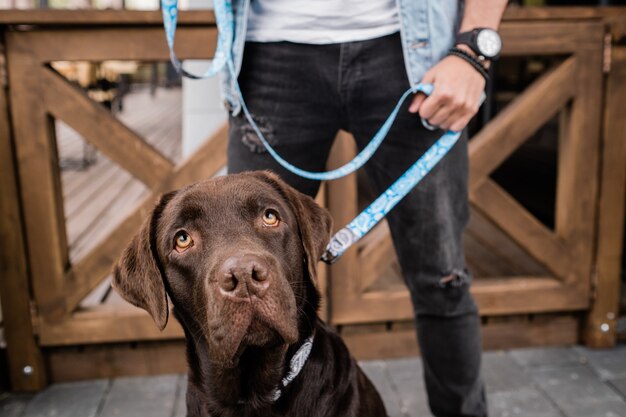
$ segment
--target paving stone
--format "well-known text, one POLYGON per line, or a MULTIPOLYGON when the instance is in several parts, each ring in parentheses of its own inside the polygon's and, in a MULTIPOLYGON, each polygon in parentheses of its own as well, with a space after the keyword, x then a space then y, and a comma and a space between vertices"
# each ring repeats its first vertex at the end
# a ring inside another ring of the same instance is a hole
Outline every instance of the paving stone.
POLYGON ((612 379, 622 377, 626 377, 626 344, 623 344, 611 349, 589 349, 585 347, 576 347, 575 350, 588 359, 589 363, 602 379, 612 379))
POLYGON ((626 377, 622 378, 614 379, 608 381, 611 386, 622 395, 623 398, 626 399, 626 377))
POLYGON ((28 403, 31 399, 33 395, 31 395, 2 394, 0 397, 0 417, 20 417, 22 414, 28 403))
POLYGON ((586 363, 586 358, 575 350, 571 348, 530 348, 514 350, 509 353, 514 360, 522 367, 528 369, 555 369, 576 366, 586 363))
POLYGON ((187 417, 186 397, 187 387, 187 376, 188 375, 184 374, 179 376, 178 381, 178 392, 176 400, 175 411, 174 417, 187 417))
MULTIPOLYGON (((602 382, 592 369, 586 366, 548 370, 531 371, 532 378, 560 409, 568 416, 592 417, 601 416, 606 417, 601 411, 603 407, 616 408, 619 404, 626 413, 626 401, 608 385, 602 382)), ((616 414, 620 417, 624 414, 616 414)))
MULTIPOLYGON (((526 349, 507 352, 490 352, 483 355, 483 373, 487 387, 490 417, 626 417, 626 375, 623 371, 626 366, 626 348, 622 345, 616 349, 605 351, 589 350, 581 347, 573 348, 526 349)), ((110 382, 103 380, 54 385, 34 396, 19 396, 7 394, 0 396, 0 417, 186 417, 186 374, 144 378, 119 378, 110 382)), ((419 357, 395 360, 361 362, 361 366, 380 392, 390 417, 431 417, 424 388, 422 363, 419 357)))
POLYGON ((578 407, 579 408, 568 410, 567 417, 626 417, 626 403, 619 401, 607 401, 599 404, 590 404, 578 407))
POLYGON ((423 379, 423 369, 421 360, 418 358, 406 358, 408 359, 386 360, 387 368, 392 385, 399 396, 401 412, 405 415, 411 417, 431 417, 423 379))
POLYGON ((405 417, 401 409, 400 399, 398 394, 391 383, 386 363, 381 360, 376 360, 374 361, 368 361, 359 363, 365 373, 375 386, 380 394, 383 400, 389 417, 405 417))
POLYGON ((81 382, 59 384, 53 385, 38 393, 27 406, 23 417, 51 417, 55 416, 64 417, 95 417, 109 385, 108 380, 94 380, 81 382))
POLYGON ((115 417, 119 416, 128 417, 169 417, 173 416, 177 387, 178 375, 165 375, 167 376, 122 378, 115 379, 105 400, 99 417, 115 417))
POLYGON ((561 413, 551 402, 551 401, 535 388, 531 387, 524 387, 511 391, 504 391, 492 392, 488 396, 489 417, 563 417, 561 413))
POLYGON ((496 352, 488 352, 483 354, 482 372, 486 387, 487 393, 491 393, 503 391, 513 391, 518 389, 532 387, 533 383, 529 375, 525 373, 523 368, 507 353, 502 351, 496 352))

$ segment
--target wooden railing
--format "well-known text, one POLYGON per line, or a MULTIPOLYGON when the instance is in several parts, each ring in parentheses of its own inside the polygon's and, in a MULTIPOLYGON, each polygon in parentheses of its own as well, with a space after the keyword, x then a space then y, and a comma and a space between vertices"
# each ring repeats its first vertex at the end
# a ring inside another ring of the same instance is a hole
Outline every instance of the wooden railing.
MULTIPOLYGON (((166 61, 168 57, 158 12, 0 12, 0 71, 5 87, 0 92, 0 239, 5 243, 0 252, 3 278, 0 283, 13 388, 38 389, 46 382, 43 347, 182 338, 181 329, 174 321, 160 334, 144 311, 133 309, 77 309, 79 302, 109 274, 111 266, 160 193, 215 174, 225 164, 226 130, 222 129, 187 160, 176 165, 50 67, 52 61, 100 61, 108 59, 166 61), (86 255, 70 263, 66 233, 53 118, 64 121, 110 159, 147 186, 151 192, 128 217, 86 255)), ((533 84, 470 141, 471 165, 470 196, 475 216, 468 233, 476 237, 488 230, 494 244, 523 254, 528 264, 539 265, 523 276, 498 276, 476 283, 473 290, 484 315, 498 315, 568 311, 590 311, 587 339, 598 346, 613 342, 616 298, 611 295, 619 281, 614 251, 621 246, 621 228, 613 228, 624 202, 613 196, 614 190, 624 192, 624 171, 619 162, 626 152, 614 133, 625 127, 617 115, 625 99, 616 92, 625 86, 626 53, 620 48, 614 48, 607 93, 603 86, 603 65, 606 66, 607 26, 601 15, 589 15, 586 8, 577 15, 552 20, 540 15, 546 11, 510 11, 502 27, 506 55, 563 55, 562 61, 533 84), (554 231, 547 228, 490 178, 490 173, 516 150, 534 131, 557 114, 561 114, 556 222, 554 231)), ((335 325, 412 319, 412 313, 407 292, 398 286, 380 286, 380 273, 395 259, 384 225, 330 270, 329 319, 335 325), (363 253, 379 253, 377 258, 364 257, 363 253)), ((177 54, 184 59, 211 57, 217 36, 211 13, 181 13, 177 38, 177 54)), ((356 179, 352 177, 328 184, 328 204, 338 225, 342 225, 356 213, 356 179)), ((334 158, 350 154, 350 141, 340 141, 334 158)), ((415 337, 408 331, 401 337, 415 337)))

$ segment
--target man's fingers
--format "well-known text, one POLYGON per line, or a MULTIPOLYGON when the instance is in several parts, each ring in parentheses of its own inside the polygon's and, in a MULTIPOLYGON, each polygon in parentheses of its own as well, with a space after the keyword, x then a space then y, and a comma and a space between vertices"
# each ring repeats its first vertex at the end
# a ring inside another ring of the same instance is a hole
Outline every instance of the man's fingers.
POLYGON ((420 107, 419 113, 422 118, 430 122, 430 118, 434 116, 437 111, 448 104, 451 97, 449 94, 432 93, 432 95, 426 98, 420 107))
POLYGON ((449 119, 446 123, 446 128, 455 131, 459 131, 466 127, 469 122, 477 113, 479 109, 479 101, 470 95, 471 98, 467 98, 461 102, 457 112, 449 118, 449 119))
POLYGON ((450 129, 454 128, 460 130, 465 127, 469 121, 476 113, 479 107, 476 100, 473 98, 464 98, 457 96, 451 96, 444 105, 437 110, 434 115, 427 119, 430 124, 438 126, 443 129, 450 129))
POLYGON ((448 122, 455 113, 457 113, 456 109, 455 109, 450 106, 442 106, 429 118, 427 120, 429 124, 440 127, 444 128, 444 123, 448 122))
POLYGON ((478 98, 484 86, 484 80, 478 73, 465 62, 455 57, 447 57, 431 69, 424 77, 422 83, 432 83, 435 87, 433 93, 428 97, 414 101, 410 107, 410 111, 416 112, 431 125, 438 126, 443 129, 462 130, 476 113, 479 107, 478 98))
POLYGON ((467 115, 458 119, 453 123, 452 123, 448 129, 457 132, 463 130, 467 125, 470 121, 473 116, 474 115, 467 115))
MULTIPOLYGON (((414 97, 413 101, 409 108, 409 112, 414 113, 419 112, 422 105, 428 98, 425 94, 421 93, 417 93, 414 97)), ((434 75, 432 70, 425 73, 420 83, 427 84, 432 84, 434 81, 434 75)))
POLYGON ((416 113, 418 112, 421 105, 427 97, 422 93, 417 93, 413 98, 413 100, 408 110, 411 113, 416 113))

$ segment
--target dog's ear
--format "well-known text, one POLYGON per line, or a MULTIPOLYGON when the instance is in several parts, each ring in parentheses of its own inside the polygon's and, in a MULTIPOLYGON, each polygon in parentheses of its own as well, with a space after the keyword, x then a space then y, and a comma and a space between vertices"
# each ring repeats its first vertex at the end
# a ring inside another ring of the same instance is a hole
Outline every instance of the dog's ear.
POLYGON ((299 192, 288 185, 277 175, 269 171, 261 171, 254 173, 275 188, 288 200, 291 205, 296 216, 306 257, 309 275, 317 286, 317 265, 330 239, 332 228, 332 218, 327 209, 321 207, 309 196, 299 192))
POLYGON ((114 269, 112 285, 125 300, 136 306, 144 309, 149 313, 160 330, 164 329, 167 323, 169 313, 168 302, 163 279, 163 272, 158 257, 156 246, 156 230, 161 215, 165 207, 175 194, 174 192, 163 195, 151 214, 144 222, 140 230, 123 252, 114 269))

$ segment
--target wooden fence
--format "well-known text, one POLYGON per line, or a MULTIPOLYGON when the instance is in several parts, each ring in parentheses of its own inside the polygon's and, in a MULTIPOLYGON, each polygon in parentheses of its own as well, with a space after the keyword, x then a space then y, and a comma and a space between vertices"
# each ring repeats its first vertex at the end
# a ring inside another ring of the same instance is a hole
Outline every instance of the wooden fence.
MULTIPOLYGON (((38 390, 50 379, 63 379, 56 372, 69 357, 55 347, 160 341, 162 352, 183 351, 165 340, 182 338, 182 329, 173 321, 161 334, 144 312, 129 306, 78 308, 81 301, 110 273, 110 267, 160 193, 214 174, 225 165, 226 129, 222 129, 187 160, 175 164, 52 69, 51 61, 168 60, 158 12, 10 12, 0 12, 0 80, 0 237, 3 244, 0 253, 2 299, 13 389, 38 390), (53 119, 64 121, 107 157, 146 185, 151 192, 122 223, 80 259, 70 262, 53 119)), ((485 336, 487 346, 506 346, 536 343, 571 343, 579 339, 577 318, 544 313, 586 312, 584 339, 591 345, 604 346, 614 344, 624 199, 625 122, 618 115, 626 103, 622 92, 626 87, 626 48, 613 44, 613 39, 622 39, 626 13, 619 8, 608 14, 589 9, 570 9, 566 12, 533 9, 509 11, 502 27, 506 55, 560 55, 559 64, 540 77, 471 140, 470 196, 473 214, 465 242, 477 250, 476 257, 489 264, 485 278, 476 280, 473 291, 484 317, 537 314, 542 319, 493 325, 485 336), (555 228, 547 228, 490 177, 491 173, 537 130, 556 115, 560 118, 555 228)), ((396 355, 416 352, 408 292, 398 282, 392 245, 384 224, 329 270, 327 320, 342 328, 342 334, 358 356, 396 355)), ((177 36, 177 54, 185 59, 210 57, 217 36, 211 13, 181 13, 177 36)), ((356 176, 327 184, 326 202, 339 226, 345 224, 358 211, 356 176)), ((354 151, 350 140, 339 140, 332 158, 347 158, 354 151)), ((116 372, 110 361, 105 374, 116 372)), ((119 358, 132 357, 122 348, 119 358)))

